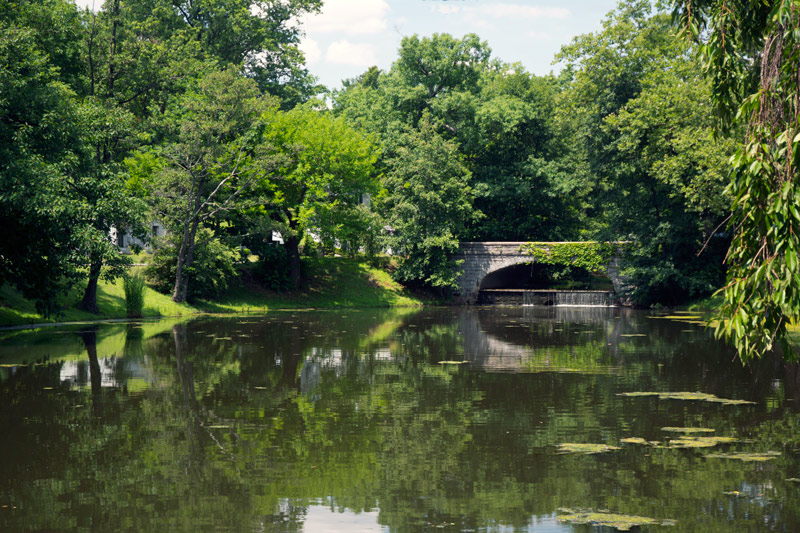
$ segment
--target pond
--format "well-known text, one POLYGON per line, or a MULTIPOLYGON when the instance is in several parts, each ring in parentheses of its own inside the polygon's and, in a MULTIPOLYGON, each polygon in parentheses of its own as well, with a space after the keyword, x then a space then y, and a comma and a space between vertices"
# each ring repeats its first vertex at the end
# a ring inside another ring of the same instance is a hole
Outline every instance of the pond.
POLYGON ((733 353, 697 322, 614 308, 488 307, 427 309, 278 312, 257 316, 63 327, 0 333, 0 531, 588 531, 603 526, 651 531, 800 531, 800 371, 772 356, 743 368, 733 353))

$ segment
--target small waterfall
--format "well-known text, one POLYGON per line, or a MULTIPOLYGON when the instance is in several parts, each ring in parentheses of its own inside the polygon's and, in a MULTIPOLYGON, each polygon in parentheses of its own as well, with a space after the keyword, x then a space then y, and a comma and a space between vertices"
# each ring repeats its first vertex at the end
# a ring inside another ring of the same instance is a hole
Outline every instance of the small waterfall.
POLYGON ((606 307, 612 305, 611 296, 608 291, 556 291, 554 305, 559 306, 592 307, 606 307))
POLYGON ((532 291, 524 291, 523 294, 523 305, 526 306, 531 306, 536 304, 534 296, 537 294, 532 291))
POLYGON ((613 291, 605 290, 563 290, 541 289, 481 289, 479 295, 479 304, 484 305, 521 305, 525 306, 602 307, 614 307, 614 296, 613 291))

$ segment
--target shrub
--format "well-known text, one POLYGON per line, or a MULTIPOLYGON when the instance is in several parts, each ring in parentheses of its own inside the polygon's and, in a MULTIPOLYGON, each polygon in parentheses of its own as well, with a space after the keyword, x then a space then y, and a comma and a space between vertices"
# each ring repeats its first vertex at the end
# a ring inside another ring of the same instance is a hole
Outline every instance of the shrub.
POLYGON ((145 283, 145 277, 138 273, 133 275, 126 275, 123 281, 127 315, 128 318, 141 318, 143 315, 145 283))
MULTIPOLYGON (((189 280, 187 296, 189 300, 216 296, 226 289, 231 281, 237 274, 236 265, 242 259, 239 251, 230 247, 215 237, 209 229, 202 229, 197 232, 193 263, 183 271, 189 280)), ((174 238, 156 249, 146 271, 147 276, 157 291, 167 294, 171 293, 174 287, 178 245, 177 239, 174 238)))
POLYGON ((289 271, 290 271, 288 254, 285 247, 275 244, 263 247, 260 251, 258 263, 254 271, 254 275, 264 286, 274 290, 286 290, 292 287, 289 271))

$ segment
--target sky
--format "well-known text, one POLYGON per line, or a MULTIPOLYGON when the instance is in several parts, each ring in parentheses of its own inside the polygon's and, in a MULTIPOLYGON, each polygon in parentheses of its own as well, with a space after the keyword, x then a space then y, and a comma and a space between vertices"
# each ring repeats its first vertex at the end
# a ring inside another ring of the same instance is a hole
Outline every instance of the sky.
POLYGON ((555 54, 576 35, 600 30, 604 16, 616 7, 617 0, 326 0, 320 15, 302 17, 301 24, 307 34, 300 46, 305 53, 309 70, 331 89, 340 88, 342 79, 355 77, 374 64, 387 71, 395 59, 402 37, 414 35, 429 36, 435 33, 448 33, 457 37, 474 32, 491 47, 493 56, 509 63, 520 62, 530 72, 541 76, 559 68, 551 64, 555 54))
MULTIPOLYGON (((491 47, 494 57, 509 63, 520 62, 530 72, 542 76, 559 68, 551 63, 561 46, 570 42, 576 35, 598 31, 605 15, 616 7, 617 0, 325 0, 321 14, 301 17, 300 23, 305 32, 300 48, 305 52, 307 68, 326 86, 332 89, 341 88, 341 80, 355 77, 374 65, 387 71, 396 58, 401 39, 410 35, 429 36, 435 33, 448 33, 459 38, 468 33, 475 33, 491 47)), ((101 5, 102 0, 75 0, 79 6, 101 5)))

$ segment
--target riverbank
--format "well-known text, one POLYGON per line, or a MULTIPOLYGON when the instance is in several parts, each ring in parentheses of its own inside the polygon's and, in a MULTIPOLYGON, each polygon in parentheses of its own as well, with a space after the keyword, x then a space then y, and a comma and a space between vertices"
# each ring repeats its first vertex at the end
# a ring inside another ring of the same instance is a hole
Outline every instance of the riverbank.
MULTIPOLYGON (((414 293, 392 279, 389 272, 358 259, 325 257, 307 259, 306 266, 308 276, 305 288, 297 291, 278 292, 265 289, 253 281, 242 278, 227 291, 214 300, 202 300, 178 305, 167 296, 146 287, 144 317, 171 317, 210 313, 235 313, 264 312, 276 309, 357 307, 417 307, 434 302, 429 296, 414 293)), ((77 309, 76 305, 80 301, 82 288, 76 288, 64 297, 59 312, 46 318, 37 312, 33 302, 22 297, 20 293, 7 286, 0 287, 0 327, 69 322, 88 322, 126 318, 126 312, 122 279, 111 283, 100 281, 98 288, 99 315, 77 309)))

